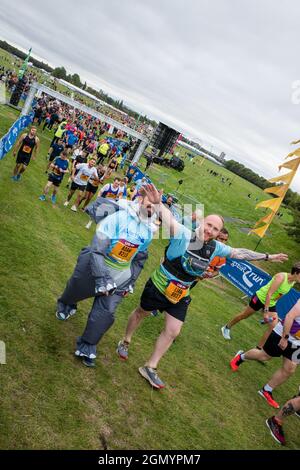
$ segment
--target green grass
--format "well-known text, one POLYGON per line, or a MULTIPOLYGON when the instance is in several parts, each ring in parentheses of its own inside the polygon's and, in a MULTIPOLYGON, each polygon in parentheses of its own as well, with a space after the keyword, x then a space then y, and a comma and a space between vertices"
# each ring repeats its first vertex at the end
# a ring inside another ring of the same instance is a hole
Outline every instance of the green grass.
MULTIPOLYGON (((116 344, 123 334, 128 315, 137 304, 144 284, 163 253, 165 241, 155 240, 151 246, 149 259, 136 287, 134 295, 124 300, 118 309, 116 323, 100 342, 96 370, 88 370, 75 360, 73 354, 76 337, 82 333, 92 301, 82 301, 77 315, 65 324, 55 319, 55 303, 73 269, 80 249, 91 241, 93 234, 84 228, 87 217, 62 206, 67 190, 63 183, 56 208, 48 201, 43 203, 37 199, 45 183, 45 158, 52 134, 38 130, 42 148, 37 160, 32 162, 19 183, 12 182, 10 178, 14 164, 11 152, 0 162, 1 234, 0 269, 0 339, 6 342, 8 364, 1 366, 0 449, 103 449, 103 442, 110 449, 278 449, 265 426, 265 419, 274 413, 256 392, 280 365, 280 360, 275 359, 266 366, 249 362, 236 374, 232 374, 227 363, 240 347, 246 349, 255 345, 263 330, 254 317, 238 325, 233 331, 233 341, 224 342, 219 328, 233 315, 242 309, 241 293, 224 281, 217 280, 199 284, 193 292, 193 300, 182 333, 161 362, 159 372, 168 385, 163 392, 153 391, 137 371, 151 353, 154 342, 164 323, 163 315, 146 319, 134 337, 128 362, 120 362, 115 353, 116 344)), ((195 165, 187 163, 183 173, 167 170, 166 191, 175 191, 178 179, 184 178, 181 192, 205 203, 206 212, 218 212, 225 216, 246 220, 253 224, 261 213, 254 211, 254 197, 266 197, 258 188, 237 177, 230 188, 209 175, 208 170, 215 165, 207 160, 201 167, 196 159, 195 165), (246 197, 250 191, 253 195, 251 200, 246 197)), ((281 219, 272 225, 271 234, 260 245, 262 251, 275 252, 286 251, 291 260, 284 265, 263 265, 270 273, 288 269, 300 253, 296 243, 288 238, 281 219)), ((246 235, 238 229, 243 224, 227 223, 232 245, 254 248, 257 242, 256 237, 246 235)), ((297 418, 290 417, 285 426, 290 450, 300 447, 297 418)), ((297 374, 274 393, 281 404, 297 391, 297 374)), ((0 136, 8 129, 17 115, 14 110, 0 105, 0 136)), ((148 173, 158 183, 166 170, 155 165, 148 173)), ((284 223, 289 220, 289 212, 285 209, 284 223)))

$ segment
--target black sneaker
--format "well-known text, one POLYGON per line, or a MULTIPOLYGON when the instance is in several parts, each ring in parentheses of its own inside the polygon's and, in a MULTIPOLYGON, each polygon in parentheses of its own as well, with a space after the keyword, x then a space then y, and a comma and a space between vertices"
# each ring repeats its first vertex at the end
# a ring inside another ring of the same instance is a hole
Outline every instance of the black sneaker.
POLYGON ((286 444, 284 433, 281 425, 279 425, 275 418, 275 416, 273 416, 266 420, 266 424, 268 427, 272 436, 279 444, 284 445, 286 444))
POLYGON ((89 358, 84 356, 82 360, 82 363, 87 367, 95 367, 96 363, 95 365, 95 359, 89 358))

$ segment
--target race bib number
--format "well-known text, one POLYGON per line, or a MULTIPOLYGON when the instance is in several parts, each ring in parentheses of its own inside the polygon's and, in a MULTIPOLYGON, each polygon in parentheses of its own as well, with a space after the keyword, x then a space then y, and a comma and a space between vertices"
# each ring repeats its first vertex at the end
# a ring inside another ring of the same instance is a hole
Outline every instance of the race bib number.
POLYGON ((81 180, 85 182, 88 180, 89 176, 87 175, 81 174, 80 177, 81 180))
POLYGON ((30 153, 32 149, 30 146, 26 145, 24 145, 22 151, 25 153, 30 153))
POLYGON ((180 300, 186 296, 188 289, 188 288, 179 282, 172 280, 174 281, 170 281, 166 289, 165 290, 165 295, 167 299, 171 302, 175 304, 179 302, 180 300))
POLYGON ((131 243, 126 240, 119 240, 115 246, 114 246, 109 254, 109 256, 118 262, 129 262, 137 251, 139 245, 131 243))
POLYGON ((60 169, 56 168, 54 168, 53 173, 58 176, 62 175, 61 174, 60 169))
POLYGON ((89 182, 92 186, 97 187, 99 186, 100 181, 95 179, 91 179, 89 182))
POLYGON ((114 193, 107 192, 109 193, 106 194, 106 198, 115 199, 117 198, 118 194, 114 193))

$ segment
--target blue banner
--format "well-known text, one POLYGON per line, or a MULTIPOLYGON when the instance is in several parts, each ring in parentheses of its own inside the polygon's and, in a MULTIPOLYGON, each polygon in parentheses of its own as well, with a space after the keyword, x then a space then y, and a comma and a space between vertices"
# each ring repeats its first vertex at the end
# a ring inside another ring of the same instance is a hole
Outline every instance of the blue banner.
POLYGON ((25 128, 32 122, 34 117, 34 113, 30 113, 29 115, 22 116, 16 120, 9 130, 0 140, 0 159, 1 161, 4 157, 11 149, 15 143, 20 132, 25 128))
MULTIPOLYGON (((245 294, 249 297, 252 297, 258 289, 259 290, 264 285, 268 283, 271 279, 270 275, 264 271, 250 263, 244 260, 240 260, 228 258, 225 265, 221 269, 220 271, 223 276, 245 294)), ((277 311, 280 318, 284 318, 288 312, 300 298, 300 293, 293 288, 289 293, 283 296, 277 303, 277 311)))

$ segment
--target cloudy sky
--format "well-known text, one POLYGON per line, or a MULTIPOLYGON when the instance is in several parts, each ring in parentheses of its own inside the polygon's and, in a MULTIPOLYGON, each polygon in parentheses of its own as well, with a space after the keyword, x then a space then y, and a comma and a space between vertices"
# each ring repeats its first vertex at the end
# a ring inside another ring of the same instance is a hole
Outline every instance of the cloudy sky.
MULTIPOLYGON (((289 143, 300 136, 300 73, 298 51, 300 40, 300 3, 296 0, 187 0, 54 0, 48 3, 38 0, 0 0, 0 37, 26 48, 33 47, 33 53, 55 66, 64 65, 69 73, 79 72, 81 79, 122 99, 136 110, 169 124, 218 153, 223 152, 268 178, 278 175, 277 166, 292 149, 289 143)), ((293 189, 300 192, 300 173, 294 180, 293 189)))

